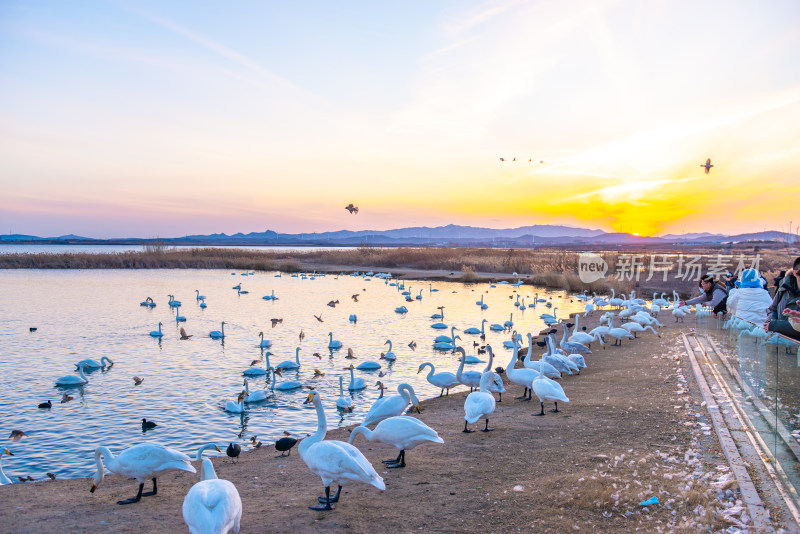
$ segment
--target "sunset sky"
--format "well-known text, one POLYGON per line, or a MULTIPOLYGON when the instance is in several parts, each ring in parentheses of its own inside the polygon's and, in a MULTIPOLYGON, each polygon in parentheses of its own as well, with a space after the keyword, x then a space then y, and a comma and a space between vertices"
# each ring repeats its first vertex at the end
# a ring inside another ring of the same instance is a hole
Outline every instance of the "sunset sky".
POLYGON ((456 224, 505 228, 531 224, 563 224, 646 235, 702 231, 738 233, 800 225, 800 3, 793 1, 462 1, 361 2, 31 1, 8 0, 0 3, 0 232, 50 236, 71 233, 92 237, 164 237, 217 232, 361 230, 456 224), (361 208, 356 216, 343 209, 351 201, 361 208), (707 176, 700 165, 710 157, 714 166, 707 176))

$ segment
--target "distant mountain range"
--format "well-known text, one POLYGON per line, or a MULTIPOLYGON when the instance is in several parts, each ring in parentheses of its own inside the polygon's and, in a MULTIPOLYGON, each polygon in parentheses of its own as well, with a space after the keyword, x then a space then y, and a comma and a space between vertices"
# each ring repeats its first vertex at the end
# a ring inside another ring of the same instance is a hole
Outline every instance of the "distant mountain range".
MULTIPOLYGON (((659 237, 641 237, 626 233, 610 233, 600 230, 554 225, 536 225, 507 229, 494 229, 468 226, 449 225, 438 227, 418 227, 402 228, 383 231, 353 231, 345 230, 317 233, 284 234, 272 231, 228 234, 192 235, 173 238, 158 238, 162 242, 169 245, 297 245, 320 246, 358 246, 363 244, 381 246, 480 246, 529 247, 543 245, 565 245, 598 244, 610 245, 690 243, 705 244, 750 241, 785 241, 800 242, 797 235, 774 231, 732 235, 705 233, 669 234, 659 237)), ((56 237, 42 237, 18 234, 0 235, 0 242, 7 244, 15 243, 26 244, 46 243, 59 244, 142 244, 152 242, 153 238, 94 239, 70 234, 56 237)))

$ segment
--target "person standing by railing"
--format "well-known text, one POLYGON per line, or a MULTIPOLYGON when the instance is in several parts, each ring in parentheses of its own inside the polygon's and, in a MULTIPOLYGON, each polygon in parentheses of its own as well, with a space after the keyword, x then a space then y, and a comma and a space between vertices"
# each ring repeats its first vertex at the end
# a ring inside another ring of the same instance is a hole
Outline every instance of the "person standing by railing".
POLYGON ((762 286, 762 278, 756 269, 745 269, 741 275, 741 280, 735 282, 735 286, 729 293, 727 301, 728 313, 736 317, 758 324, 762 324, 768 319, 767 310, 772 302, 772 298, 767 290, 762 286))

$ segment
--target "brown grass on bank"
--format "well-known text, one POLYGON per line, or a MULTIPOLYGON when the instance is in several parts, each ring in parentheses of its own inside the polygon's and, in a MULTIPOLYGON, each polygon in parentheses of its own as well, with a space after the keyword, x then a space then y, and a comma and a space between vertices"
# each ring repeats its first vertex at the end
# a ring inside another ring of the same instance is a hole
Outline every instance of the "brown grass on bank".
MULTIPOLYGON (((0 254, 0 268, 82 269, 127 268, 173 268, 224 269, 296 272, 306 269, 331 270, 355 269, 407 269, 441 271, 453 276, 460 272, 462 281, 469 282, 516 274, 535 284, 573 291, 595 291, 600 294, 609 292, 611 288, 626 293, 635 287, 645 290, 666 290, 693 291, 697 280, 678 277, 677 254, 682 254, 687 262, 690 257, 700 257, 700 272, 711 268, 721 251, 707 248, 677 248, 670 251, 641 249, 592 250, 608 264, 607 277, 589 284, 583 283, 578 276, 578 262, 581 251, 556 248, 522 249, 406 247, 396 248, 380 248, 366 245, 345 249, 275 251, 270 249, 252 250, 221 248, 173 249, 155 244, 141 251, 103 254, 74 253, 0 254), (665 259, 666 253, 673 264, 664 282, 663 275, 650 269, 651 258, 657 262, 665 259), (632 261, 638 263, 631 269, 632 261)), ((792 264, 793 256, 787 250, 729 250, 729 270, 736 270, 739 254, 744 254, 748 268, 753 254, 760 254, 760 271, 769 279, 792 264)))

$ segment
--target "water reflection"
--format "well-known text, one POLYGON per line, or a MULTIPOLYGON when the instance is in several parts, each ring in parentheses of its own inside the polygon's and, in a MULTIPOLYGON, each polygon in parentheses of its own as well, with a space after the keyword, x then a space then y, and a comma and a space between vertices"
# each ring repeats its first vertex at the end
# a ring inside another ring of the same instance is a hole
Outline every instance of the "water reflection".
MULTIPOLYGON (((260 389, 272 391, 273 381, 266 368, 284 360, 294 360, 296 347, 301 347, 300 369, 284 371, 278 381, 295 380, 323 391, 323 404, 331 426, 360 422, 380 392, 372 385, 380 379, 392 390, 401 382, 412 384, 420 400, 438 395, 440 390, 415 373, 420 363, 431 360, 439 371, 455 372, 459 359, 450 352, 435 351, 432 345, 438 331, 429 326, 438 321, 455 328, 468 355, 477 355, 479 335, 465 334, 464 329, 486 322, 502 324, 513 311, 515 327, 520 333, 537 332, 545 326, 534 309, 524 312, 514 305, 517 293, 531 303, 535 292, 553 301, 561 312, 582 310, 582 302, 570 303, 562 291, 550 293, 531 287, 410 281, 405 283, 349 276, 274 277, 274 273, 256 273, 243 278, 251 295, 241 295, 231 289, 230 271, 198 270, 103 270, 93 271, 17 270, 0 272, 0 290, 5 304, 0 310, 0 344, 5 348, 0 370, 8 387, 0 388, 0 422, 3 428, 20 428, 33 436, 22 447, 10 443, 14 457, 3 466, 10 476, 26 474, 41 478, 49 471, 61 478, 85 476, 93 471, 91 453, 98 444, 117 450, 144 441, 154 441, 189 453, 198 444, 240 442, 247 447, 253 434, 266 445, 287 431, 299 436, 316 429, 315 412, 301 407, 305 388, 279 392, 262 402, 246 403, 243 415, 224 412, 225 401, 236 399, 248 379, 251 393, 260 389), (113 366, 85 371, 89 384, 52 389, 56 379, 72 371, 76 362, 85 358, 100 360, 105 355, 114 361, 113 366), (354 372, 354 378, 364 378, 367 388, 349 392, 350 367, 369 361, 379 362, 380 369, 354 372), (353 413, 338 412, 339 376, 344 376, 344 395, 353 400, 353 413), (165 295, 186 302, 178 311, 187 321, 177 323, 165 295), (216 341, 208 335, 225 321, 225 337, 216 341), (396 361, 380 359, 389 338, 396 361), (156 421, 158 426, 142 434, 141 418, 156 421), (139 306, 146 295, 158 295, 155 307, 139 306), (201 310, 195 289, 200 287, 208 307, 201 310), (259 332, 267 334, 272 348, 260 347, 259 332), (329 332, 343 344, 340 348, 329 348, 329 332), (50 397, 54 405, 49 411, 36 408, 50 397), (474 304, 479 293, 489 308, 482 310, 474 304), (257 368, 265 371, 259 376, 244 376, 244 371, 257 368), (163 323, 161 337, 149 336, 159 322, 163 323), (406 288, 414 292, 410 303, 399 293, 406 288), (281 298, 267 301, 257 297, 274 293, 281 298), (191 338, 180 340, 181 326, 191 338), (270 318, 283 318, 273 329, 270 318), (59 402, 65 393, 75 401, 59 402), (408 312, 394 313, 401 304, 408 312), (325 305, 339 299, 335 308, 325 305), (132 377, 143 379, 137 386, 132 377), (356 313, 357 323, 348 319, 356 313), (354 359, 346 358, 352 348, 354 359)), ((499 365, 510 354, 501 345, 511 333, 485 330, 485 342, 493 344, 499 365)), ((481 370, 484 364, 473 364, 472 370, 481 370)))

